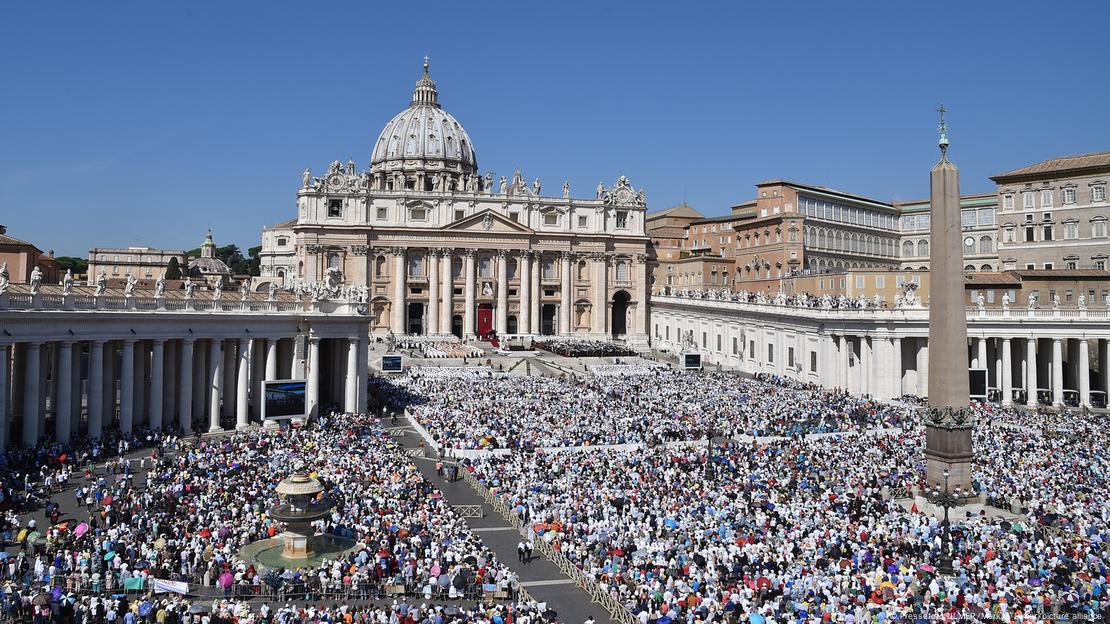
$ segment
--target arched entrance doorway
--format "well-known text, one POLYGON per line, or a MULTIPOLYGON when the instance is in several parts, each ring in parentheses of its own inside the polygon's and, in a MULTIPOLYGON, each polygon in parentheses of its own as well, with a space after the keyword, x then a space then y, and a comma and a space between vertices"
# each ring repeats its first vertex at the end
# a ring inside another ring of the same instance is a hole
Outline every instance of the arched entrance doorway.
POLYGON ((463 336, 463 319, 461 315, 456 314, 452 316, 451 323, 451 331, 454 336, 461 339, 463 336))
POLYGON ((507 317, 507 334, 518 334, 518 321, 516 315, 511 315, 507 317))
POLYGON ((614 294, 611 311, 611 333, 614 338, 624 336, 627 332, 627 314, 630 297, 626 291, 621 290, 614 294))
POLYGON ((541 308, 541 318, 540 331, 541 335, 556 335, 556 304, 543 304, 541 308))

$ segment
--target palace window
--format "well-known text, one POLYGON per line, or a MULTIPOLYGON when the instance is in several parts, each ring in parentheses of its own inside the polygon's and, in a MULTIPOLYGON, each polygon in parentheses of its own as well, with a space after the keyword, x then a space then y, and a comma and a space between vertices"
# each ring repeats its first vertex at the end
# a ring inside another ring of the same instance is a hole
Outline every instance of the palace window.
POLYGON ((1105 201, 1105 185, 1095 185, 1091 187, 1091 202, 1101 202, 1105 201))
POLYGON ((1034 199, 1032 191, 1026 191, 1022 193, 1023 199, 1023 207, 1026 209, 1030 209, 1034 208, 1034 199))
POLYGON ((342 218, 343 199, 328 199, 327 206, 327 218, 342 218))
POLYGON ((1042 208, 1052 207, 1053 203, 1053 193, 1051 189, 1045 189, 1041 191, 1041 204, 1042 208))
POLYGON ((993 252, 993 241, 990 236, 982 236, 979 241, 979 253, 989 253, 993 252))
POLYGON ((1067 205, 1076 204, 1076 192, 1075 188, 1065 188, 1063 191, 1063 203, 1067 205))
POLYGON ((1044 225, 1043 228, 1043 241, 1053 241, 1053 225, 1044 225))
POLYGON ((1104 217, 1097 217, 1091 220, 1092 237, 1097 238, 1103 238, 1107 237, 1107 219, 1104 217))
POLYGON ((1064 259, 1065 269, 1074 270, 1078 269, 1078 257, 1069 257, 1064 259))
POLYGON ((1003 195, 1003 208, 1006 210, 1012 210, 1014 207, 1014 198, 1012 193, 1007 193, 1003 195))
POLYGON ((1064 221, 1064 238, 1069 240, 1078 238, 1078 222, 1074 220, 1064 221))
POLYGON ((1106 270, 1106 258, 1095 258, 1094 261, 1094 268, 1098 270, 1106 270))

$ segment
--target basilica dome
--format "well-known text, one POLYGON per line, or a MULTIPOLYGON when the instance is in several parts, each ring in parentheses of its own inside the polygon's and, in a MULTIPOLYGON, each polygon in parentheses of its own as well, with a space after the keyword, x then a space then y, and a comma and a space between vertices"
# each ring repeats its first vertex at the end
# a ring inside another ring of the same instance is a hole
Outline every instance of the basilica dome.
POLYGON ((416 83, 410 106, 392 119, 383 129, 374 145, 371 162, 371 173, 429 170, 469 176, 477 171, 476 155, 470 138, 460 123, 440 106, 435 83, 430 79, 428 62, 425 58, 423 77, 416 83))

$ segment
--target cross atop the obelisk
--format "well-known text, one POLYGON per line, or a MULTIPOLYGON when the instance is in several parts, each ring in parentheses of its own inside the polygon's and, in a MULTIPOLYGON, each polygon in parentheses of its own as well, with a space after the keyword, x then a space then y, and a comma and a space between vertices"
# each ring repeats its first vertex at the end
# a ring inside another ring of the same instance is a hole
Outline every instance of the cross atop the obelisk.
POLYGON ((946 155, 946 151, 948 144, 947 132, 948 128, 943 115, 948 111, 942 102, 939 107, 936 109, 940 116, 939 130, 940 134, 939 146, 942 152, 942 155, 946 155))

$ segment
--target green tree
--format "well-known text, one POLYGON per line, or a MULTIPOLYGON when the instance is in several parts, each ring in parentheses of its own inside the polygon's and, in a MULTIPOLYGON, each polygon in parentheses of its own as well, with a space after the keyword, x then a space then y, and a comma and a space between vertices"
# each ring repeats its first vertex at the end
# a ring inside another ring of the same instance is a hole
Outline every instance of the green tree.
POLYGON ((60 256, 55 258, 63 270, 71 270, 76 275, 84 274, 87 273, 88 267, 88 263, 87 259, 76 257, 60 256))
POLYGON ((176 257, 171 257, 167 265, 166 274, 166 280, 178 280, 182 278, 182 273, 179 261, 176 257))
POLYGON ((253 276, 260 276, 260 256, 261 246, 255 246, 248 249, 249 257, 250 255, 249 264, 249 274, 253 276))

